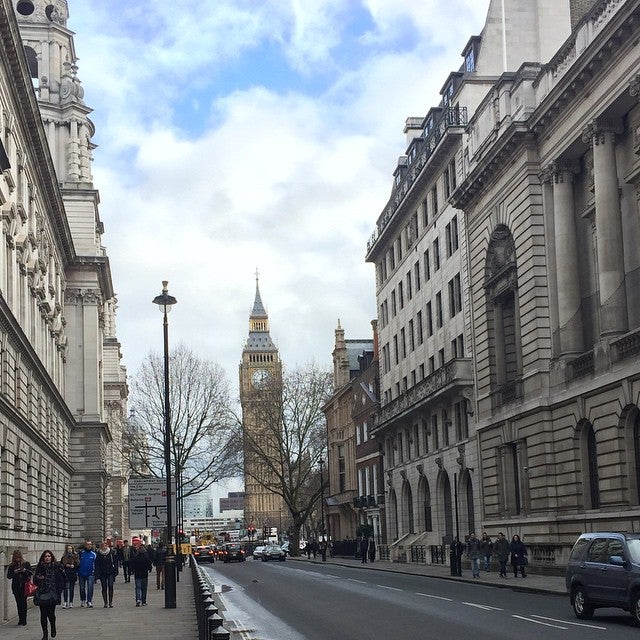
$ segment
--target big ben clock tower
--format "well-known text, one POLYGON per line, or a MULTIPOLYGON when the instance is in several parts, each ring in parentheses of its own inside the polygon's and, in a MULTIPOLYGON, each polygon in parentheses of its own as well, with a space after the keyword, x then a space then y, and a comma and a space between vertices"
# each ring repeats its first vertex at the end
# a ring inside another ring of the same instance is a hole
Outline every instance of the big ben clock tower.
POLYGON ((282 367, 277 348, 270 336, 269 318, 261 299, 257 272, 255 298, 249 321, 249 335, 242 353, 242 361, 239 368, 240 380, 240 398, 242 407, 244 442, 245 512, 245 524, 260 530, 264 527, 281 527, 288 519, 281 496, 269 489, 268 485, 277 486, 277 480, 265 462, 265 457, 272 457, 276 460, 279 452, 272 429, 279 429, 279 424, 268 424, 268 416, 275 414, 265 405, 277 402, 282 385, 282 367))

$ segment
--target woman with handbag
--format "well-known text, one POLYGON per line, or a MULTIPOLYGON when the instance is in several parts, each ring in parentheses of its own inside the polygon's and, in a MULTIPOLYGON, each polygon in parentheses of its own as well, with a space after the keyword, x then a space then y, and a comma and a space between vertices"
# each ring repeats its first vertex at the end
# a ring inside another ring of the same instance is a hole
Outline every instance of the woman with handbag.
POLYGON ((43 640, 48 640, 48 622, 50 625, 52 638, 56 638, 56 625, 55 608, 61 601, 61 594, 65 586, 65 575, 61 564, 56 561, 53 553, 49 550, 45 550, 42 554, 34 573, 34 582, 38 588, 34 597, 34 604, 40 607, 40 616, 43 633, 43 640))
POLYGON ((30 564, 24 559, 20 550, 16 549, 12 555, 12 559, 7 572, 7 578, 12 580, 11 587, 16 602, 19 620, 17 625, 26 626, 27 622, 27 597, 29 597, 25 592, 25 584, 31 584, 30 579, 32 572, 30 564))

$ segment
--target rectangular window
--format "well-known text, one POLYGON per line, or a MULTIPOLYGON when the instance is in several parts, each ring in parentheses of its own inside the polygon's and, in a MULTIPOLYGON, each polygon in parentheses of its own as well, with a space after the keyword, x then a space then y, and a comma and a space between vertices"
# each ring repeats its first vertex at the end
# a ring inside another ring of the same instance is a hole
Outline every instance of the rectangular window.
POLYGON ((413 352, 415 348, 415 342, 414 321, 412 320, 409 321, 408 329, 409 347, 409 352, 413 352))
POLYGON ((425 198, 422 203, 422 212, 423 226, 425 229, 428 227, 429 223, 428 206, 427 199, 425 198))
POLYGON ((406 275, 406 282, 407 296, 408 300, 411 300, 413 296, 412 285, 412 275, 409 271, 406 275))
POLYGON ((439 240, 437 237, 433 242, 433 247, 434 271, 438 271, 440 268, 440 257, 439 240))
POLYGON ((401 335, 400 343, 401 353, 401 357, 404 358, 406 357, 406 339, 405 330, 403 327, 401 330, 400 337, 401 335))
POLYGON ((454 359, 458 358, 457 345, 457 339, 453 339, 451 342, 451 346, 452 356, 454 359))
POLYGON ((457 217, 458 216, 454 216, 451 221, 450 226, 451 224, 451 235, 452 253, 458 250, 459 246, 458 228, 457 217))
POLYGON ((464 352, 464 339, 463 334, 461 334, 456 338, 457 344, 457 350, 458 356, 459 358, 463 358, 465 357, 464 352))
POLYGON ((445 193, 445 199, 448 199, 450 197, 451 193, 450 178, 449 174, 448 169, 443 172, 444 189, 445 193))
POLYGON ((401 280, 398 284, 398 296, 399 308, 403 310, 404 304, 404 289, 402 281, 401 280))
POLYGON ((428 437, 429 433, 429 426, 426 420, 422 419, 422 429, 423 439, 424 453, 427 454, 429 453, 429 441, 428 437))
POLYGON ((440 368, 444 367, 445 363, 445 349, 441 348, 438 353, 439 357, 439 366, 440 368))
POLYGON ((438 328, 443 328, 443 314, 442 299, 442 295, 440 291, 436 295, 436 323, 438 328))
POLYGON ((435 371, 435 358, 434 356, 430 356, 429 359, 429 369, 430 373, 434 373, 435 371))
POLYGON ((431 276, 430 255, 429 249, 427 249, 424 253, 424 267, 425 281, 429 281, 431 276))
POLYGON ((414 272, 415 288, 416 292, 420 291, 421 287, 420 268, 419 262, 414 263, 414 272))
POLYGON ((388 253, 389 257, 390 271, 393 271, 395 268, 395 245, 392 245, 388 253))
POLYGON ((430 192, 431 194, 431 210, 434 218, 438 211, 438 202, 437 185, 434 185, 430 192))
POLYGON ((407 378, 405 375, 402 380, 402 389, 405 394, 406 392, 408 387, 407 386, 407 378))
POLYGON ((449 446, 450 442, 450 434, 449 434, 451 423, 449 420, 447 411, 445 409, 442 414, 442 418, 443 428, 442 426, 443 434, 443 440, 444 446, 449 446))
POLYGON ((383 370, 384 374, 389 372, 391 367, 390 364, 390 356, 389 345, 388 343, 383 346, 383 370))
POLYGON ((434 330, 433 324, 432 305, 431 301, 429 301, 426 307, 427 319, 426 317, 427 325, 427 331, 428 337, 433 336, 434 330))
POLYGON ((411 370, 411 383, 412 387, 416 385, 416 373, 414 369, 412 372, 411 370))
POLYGON ((419 367, 419 372, 420 380, 424 380, 425 376, 425 367, 423 362, 419 367))
POLYGON ((414 428, 413 440, 414 442, 414 447, 416 458, 420 456, 420 452, 419 431, 419 425, 415 423, 414 428))
POLYGON ((453 253, 452 236, 451 227, 451 223, 448 223, 445 228, 445 233, 446 251, 447 257, 451 257, 453 253))
POLYGON ((423 331, 422 310, 417 312, 416 320, 417 340, 417 344, 420 345, 423 343, 423 331))
POLYGON ((399 265, 401 261, 403 256, 402 238, 398 237, 396 241, 397 247, 397 259, 399 265))
POLYGON ((392 318, 396 316, 397 312, 396 294, 395 290, 391 292, 391 310, 392 318))
POLYGON ((398 338, 396 334, 393 338, 394 354, 394 364, 399 364, 399 355, 398 342, 398 338))
POLYGON ((339 491, 343 493, 346 489, 346 468, 345 449, 345 445, 338 445, 338 461, 339 483, 339 491))
POLYGON ((440 446, 439 439, 438 418, 436 414, 431 415, 431 432, 434 450, 438 450, 440 446))
POLYGON ((401 432, 397 434, 397 449, 399 457, 399 461, 400 463, 404 462, 404 455, 403 436, 401 432))

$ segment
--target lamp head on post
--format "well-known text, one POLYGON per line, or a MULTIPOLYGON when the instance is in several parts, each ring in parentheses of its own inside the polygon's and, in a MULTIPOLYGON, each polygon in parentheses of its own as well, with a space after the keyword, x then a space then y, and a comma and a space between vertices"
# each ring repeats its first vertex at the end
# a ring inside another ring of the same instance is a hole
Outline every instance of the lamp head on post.
POLYGON ((153 303, 158 305, 161 313, 165 314, 170 312, 172 306, 176 304, 177 302, 176 298, 168 294, 168 281, 162 281, 163 288, 161 294, 157 296, 153 299, 153 303))

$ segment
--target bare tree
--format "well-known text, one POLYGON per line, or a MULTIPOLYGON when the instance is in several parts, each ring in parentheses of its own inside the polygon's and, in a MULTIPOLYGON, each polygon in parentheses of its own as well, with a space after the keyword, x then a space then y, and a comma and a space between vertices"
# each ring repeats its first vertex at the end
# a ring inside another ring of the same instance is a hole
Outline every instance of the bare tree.
MULTIPOLYGON (((169 386, 172 464, 174 474, 180 473, 184 497, 203 492, 219 479, 233 476, 241 456, 241 444, 235 436, 235 420, 231 405, 231 391, 223 369, 218 365, 200 358, 184 345, 179 345, 169 353, 169 386)), ((163 476, 165 468, 164 453, 165 422, 164 417, 164 360, 160 355, 149 353, 132 381, 130 404, 132 416, 126 432, 124 450, 128 456, 131 475, 163 476)))
POLYGON ((282 497, 291 517, 293 534, 291 552, 297 555, 299 550, 300 529, 314 512, 322 493, 318 472, 320 458, 326 457, 326 423, 322 408, 331 395, 331 374, 313 365, 285 373, 281 384, 273 380, 252 391, 243 408, 245 413, 251 411, 253 429, 243 429, 244 455, 251 464, 245 464, 244 473, 265 489, 282 497))

